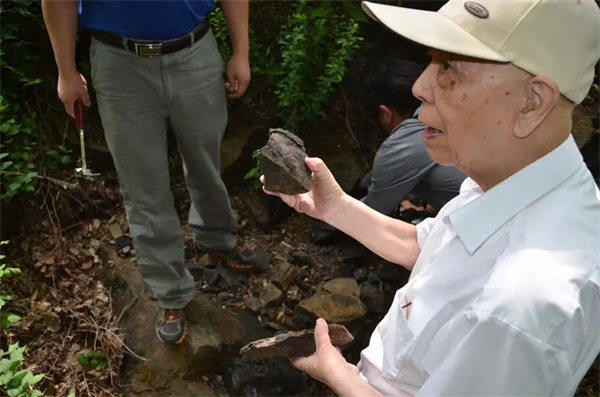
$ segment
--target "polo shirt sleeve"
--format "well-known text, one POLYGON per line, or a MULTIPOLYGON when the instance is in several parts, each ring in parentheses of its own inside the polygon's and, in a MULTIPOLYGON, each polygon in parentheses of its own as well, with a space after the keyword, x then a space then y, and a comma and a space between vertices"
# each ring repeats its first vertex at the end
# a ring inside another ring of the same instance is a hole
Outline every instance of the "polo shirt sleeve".
POLYGON ((560 380, 571 379, 573 376, 565 353, 497 318, 487 314, 470 311, 463 314, 439 335, 434 340, 424 360, 425 369, 430 375, 416 395, 567 395, 573 392, 560 380))

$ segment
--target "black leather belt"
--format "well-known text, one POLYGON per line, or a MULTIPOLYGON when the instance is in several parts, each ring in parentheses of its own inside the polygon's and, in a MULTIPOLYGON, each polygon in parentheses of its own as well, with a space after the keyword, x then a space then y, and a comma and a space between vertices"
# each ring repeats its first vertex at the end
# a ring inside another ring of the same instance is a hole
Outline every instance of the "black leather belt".
POLYGON ((209 29, 209 23, 202 23, 196 27, 193 31, 186 35, 172 40, 164 41, 155 41, 137 40, 128 38, 104 31, 93 31, 92 36, 98 40, 108 45, 131 51, 137 56, 146 57, 155 57, 175 52, 190 46, 197 41, 203 38, 209 29))

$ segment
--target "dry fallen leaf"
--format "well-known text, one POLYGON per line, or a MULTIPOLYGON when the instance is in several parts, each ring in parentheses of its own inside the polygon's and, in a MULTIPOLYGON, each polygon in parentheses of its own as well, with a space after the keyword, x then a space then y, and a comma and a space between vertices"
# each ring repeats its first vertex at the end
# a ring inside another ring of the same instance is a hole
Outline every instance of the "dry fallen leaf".
POLYGON ((91 258, 82 263, 81 268, 83 270, 87 270, 91 269, 91 268, 93 264, 93 258, 91 258))

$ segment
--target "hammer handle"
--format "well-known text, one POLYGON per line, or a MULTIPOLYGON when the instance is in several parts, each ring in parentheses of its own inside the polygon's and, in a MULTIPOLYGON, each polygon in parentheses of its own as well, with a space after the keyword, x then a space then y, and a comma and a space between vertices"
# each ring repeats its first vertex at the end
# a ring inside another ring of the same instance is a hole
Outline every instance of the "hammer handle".
POLYGON ((76 127, 79 131, 80 130, 84 129, 85 125, 85 120, 84 107, 82 101, 79 99, 77 99, 74 104, 74 108, 76 127))

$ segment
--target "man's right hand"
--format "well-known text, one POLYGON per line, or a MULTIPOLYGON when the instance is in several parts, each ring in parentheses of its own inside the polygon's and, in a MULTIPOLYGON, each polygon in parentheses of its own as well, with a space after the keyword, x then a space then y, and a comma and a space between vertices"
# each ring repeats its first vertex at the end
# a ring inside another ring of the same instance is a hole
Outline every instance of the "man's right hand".
MULTIPOLYGON (((323 161, 319 158, 306 158, 305 162, 307 166, 312 172, 312 190, 306 193, 294 195, 290 195, 267 191, 263 188, 265 193, 278 196, 287 204, 299 212, 321 220, 328 221, 332 212, 338 207, 346 195, 337 182, 332 174, 323 161)), ((263 184, 265 183, 265 178, 263 174, 260 179, 263 184)))
POLYGON ((87 82, 85 78, 77 70, 67 73, 59 73, 57 89, 59 99, 63 102, 66 112, 73 118, 75 118, 74 111, 74 104, 76 100, 80 99, 85 106, 89 107, 91 103, 88 91, 87 82))

